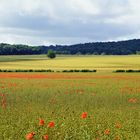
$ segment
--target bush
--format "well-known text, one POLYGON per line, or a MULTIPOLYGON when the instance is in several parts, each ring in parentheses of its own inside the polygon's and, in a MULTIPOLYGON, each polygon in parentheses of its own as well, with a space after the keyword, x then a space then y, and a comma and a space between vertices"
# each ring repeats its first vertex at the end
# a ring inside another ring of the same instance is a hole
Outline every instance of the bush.
POLYGON ((135 72, 135 70, 126 70, 126 72, 130 73, 131 72, 135 72))
POLYGON ((18 69, 16 70, 4 70, 0 69, 0 72, 54 72, 54 71, 49 69, 47 70, 35 70, 31 69, 27 70, 18 69))
POLYGON ((56 57, 56 53, 54 51, 50 50, 48 50, 47 56, 52 59, 56 57))
POLYGON ((115 70, 117 71, 112 71, 117 73, 124 72, 125 72, 125 70, 115 70))
POLYGON ((81 70, 64 70, 61 72, 96 72, 96 70, 92 70, 85 69, 81 70))
POLYGON ((127 70, 116 70, 112 72, 118 73, 121 72, 119 73, 124 72, 129 73, 140 72, 140 70, 134 70, 131 69, 127 70))

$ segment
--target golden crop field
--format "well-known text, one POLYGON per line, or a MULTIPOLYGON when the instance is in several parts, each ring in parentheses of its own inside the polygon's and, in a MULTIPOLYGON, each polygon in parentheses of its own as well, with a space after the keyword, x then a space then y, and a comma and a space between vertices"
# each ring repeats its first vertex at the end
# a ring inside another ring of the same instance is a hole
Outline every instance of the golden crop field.
POLYGON ((47 58, 45 55, 36 55, 30 56, 27 55, 23 56, 0 56, 0 69, 50 69, 55 70, 74 69, 94 69, 106 71, 110 71, 118 69, 140 69, 140 56, 138 55, 119 56, 59 56, 52 60, 47 58))

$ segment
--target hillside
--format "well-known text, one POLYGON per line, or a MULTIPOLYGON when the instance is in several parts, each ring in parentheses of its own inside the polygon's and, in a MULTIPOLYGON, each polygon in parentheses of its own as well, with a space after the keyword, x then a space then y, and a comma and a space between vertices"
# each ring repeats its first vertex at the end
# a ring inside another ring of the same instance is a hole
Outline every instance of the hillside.
POLYGON ((122 41, 112 42, 97 42, 81 44, 69 45, 58 45, 52 46, 54 45, 48 46, 36 46, 20 45, 14 45, 3 43, 0 44, 0 55, 20 55, 37 54, 46 54, 49 49, 53 50, 58 54, 83 54, 83 55, 87 54, 104 55, 102 54, 111 55, 122 55, 135 54, 140 51, 140 39, 135 39, 131 40, 122 41))

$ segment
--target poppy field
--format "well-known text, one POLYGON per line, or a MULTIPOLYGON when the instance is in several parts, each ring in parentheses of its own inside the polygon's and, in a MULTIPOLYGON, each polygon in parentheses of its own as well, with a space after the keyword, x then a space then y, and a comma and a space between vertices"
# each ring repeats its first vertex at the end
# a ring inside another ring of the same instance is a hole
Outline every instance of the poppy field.
POLYGON ((139 140, 140 138, 140 73, 108 73, 103 73, 58 73, 0 73, 0 140, 139 140))

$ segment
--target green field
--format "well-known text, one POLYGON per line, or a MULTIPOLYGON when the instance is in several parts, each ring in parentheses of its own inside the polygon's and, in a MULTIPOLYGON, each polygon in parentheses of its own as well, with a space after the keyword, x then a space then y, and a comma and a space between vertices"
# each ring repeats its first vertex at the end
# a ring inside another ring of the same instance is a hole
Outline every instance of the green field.
POLYGON ((104 72, 90 73, 13 73, 0 73, 0 140, 27 140, 26 136, 29 134, 34 138, 28 140, 45 140, 44 135, 48 136, 47 140, 140 140, 140 73, 112 73, 111 70, 122 69, 140 69, 140 56, 65 56, 60 56, 53 60, 50 60, 43 55, 39 56, 0 56, 0 69, 53 69, 57 70, 66 69, 96 69, 104 72), (49 127, 49 122, 54 122, 54 127, 49 127), (44 119, 44 123, 40 126, 40 119, 44 119), (88 115, 83 118, 82 114, 84 113, 88 115), (33 136, 32 131, 36 134, 33 136))
MULTIPOLYGON (((41 77, 36 77, 40 73, 32 74, 27 74, 21 73, 15 74, 18 78, 8 78, 7 75, 12 75, 14 74, 1 73, 0 76, 5 75, 5 78, 0 78, 0 84, 1 86, 0 91, 1 95, 0 99, 1 100, 0 115, 0 140, 24 140, 27 133, 36 132, 35 140, 41 140, 43 135, 48 134, 49 136, 49 140, 96 140, 97 138, 100 140, 139 140, 140 138, 140 74, 101 74, 103 75, 95 74, 67 74, 55 73, 49 74, 49 79, 41 77), (48 128, 47 124, 51 121, 55 122, 55 128, 48 128), (86 111, 88 115, 86 119, 82 119, 81 114, 86 111), (40 118, 44 119, 45 123, 43 126, 39 126, 39 122, 40 118), (18 77, 19 75, 23 77, 20 78, 18 77), (109 134, 104 133, 107 131, 109 134), (4 93, 4 98, 2 95, 4 93), (5 102, 3 103, 3 99, 5 102)), ((43 76, 48 75, 46 74, 41 74, 43 76)))
POLYGON ((74 69, 94 69, 106 71, 110 71, 118 69, 140 69, 140 56, 138 55, 120 56, 58 56, 56 59, 52 60, 48 59, 45 55, 38 55, 36 56, 0 56, 0 69, 50 69, 55 70, 74 69))

